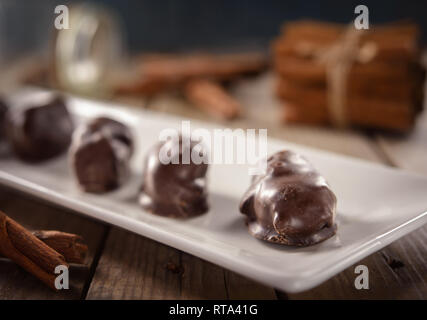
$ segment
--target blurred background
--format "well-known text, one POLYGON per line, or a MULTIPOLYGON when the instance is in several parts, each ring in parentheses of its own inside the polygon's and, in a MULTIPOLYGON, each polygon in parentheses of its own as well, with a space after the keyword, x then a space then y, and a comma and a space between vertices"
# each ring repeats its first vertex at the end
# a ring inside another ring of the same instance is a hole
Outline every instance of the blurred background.
MULTIPOLYGON (((240 46, 266 49, 274 37, 278 35, 280 26, 286 21, 308 18, 345 23, 355 19, 354 8, 360 4, 367 5, 370 10, 370 23, 375 24, 405 19, 410 19, 418 23, 422 31, 422 40, 425 45, 427 38, 427 1, 404 0, 348 1, 332 0, 314 1, 316 0, 300 1, 270 0, 263 1, 227 0, 202 1, 192 0, 127 0, 123 1, 105 0, 94 0, 89 2, 108 7, 118 15, 126 33, 126 44, 131 52, 152 51, 186 50, 190 49, 228 47, 234 48, 240 46)), ((8 35, 8 46, 7 51, 14 54, 48 45, 49 38, 47 34, 52 26, 53 8, 59 4, 72 5, 83 1, 45 0, 36 2, 21 0, 1 0, 0 15, 1 13, 0 28, 3 37, 8 35)))
POLYGON ((0 0, 0 66, 2 70, 0 90, 7 93, 11 87, 28 85, 53 89, 178 115, 184 117, 224 123, 229 126, 267 128, 271 134, 300 142, 300 136, 314 132, 328 135, 352 131, 370 135, 379 132, 407 140, 423 117, 424 83, 423 53, 427 39, 427 2, 410 0, 364 1, 369 10, 370 29, 347 44, 352 35, 351 26, 357 15, 354 11, 359 1, 298 1, 270 0, 264 1, 126 0, 63 1, 49 0, 35 2, 19 0, 0 0), (56 5, 66 5, 69 10, 69 30, 58 30, 53 27, 58 14, 54 12, 56 5), (351 71, 341 74, 337 65, 331 49, 345 46, 351 54, 344 61, 351 71), (344 83, 344 90, 333 83, 344 83))

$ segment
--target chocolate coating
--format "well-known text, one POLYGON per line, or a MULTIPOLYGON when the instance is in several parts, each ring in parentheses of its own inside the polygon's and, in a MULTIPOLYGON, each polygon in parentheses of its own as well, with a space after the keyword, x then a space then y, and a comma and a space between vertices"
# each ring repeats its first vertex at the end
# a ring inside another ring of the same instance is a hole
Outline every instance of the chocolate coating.
POLYGON ((94 193, 101 193, 113 190, 117 188, 125 181, 129 174, 129 161, 133 153, 133 141, 131 132, 126 126, 119 122, 105 117, 100 117, 79 128, 73 137, 73 144, 71 150, 71 156, 72 166, 79 185, 84 191, 94 193))
MULTIPOLYGON (((208 165, 203 163, 197 164, 190 160, 187 164, 183 164, 182 137, 178 139, 172 139, 154 146, 149 152, 146 157, 144 167, 143 182, 139 199, 142 207, 154 214, 176 218, 186 218, 196 216, 204 213, 208 211, 206 183, 206 174, 208 169, 208 165), (159 158, 159 153, 162 148, 168 152, 175 161, 168 164, 163 164, 159 158)), ((184 152, 192 152, 197 143, 191 142, 188 146, 184 146, 184 152)))
POLYGON ((64 101, 61 97, 55 97, 47 103, 42 105, 23 108, 11 108, 8 113, 6 128, 7 137, 12 149, 18 157, 27 162, 38 162, 50 159, 63 153, 70 145, 72 133, 74 128, 72 120, 64 101))
POLYGON ((273 154, 267 161, 267 169, 265 174, 254 176, 252 183, 241 201, 240 210, 246 217, 246 221, 250 233, 257 238, 271 242, 293 246, 309 246, 325 240, 333 236, 337 228, 335 223, 336 197, 329 187, 324 178, 320 176, 310 163, 299 155, 291 151, 284 151, 273 154))

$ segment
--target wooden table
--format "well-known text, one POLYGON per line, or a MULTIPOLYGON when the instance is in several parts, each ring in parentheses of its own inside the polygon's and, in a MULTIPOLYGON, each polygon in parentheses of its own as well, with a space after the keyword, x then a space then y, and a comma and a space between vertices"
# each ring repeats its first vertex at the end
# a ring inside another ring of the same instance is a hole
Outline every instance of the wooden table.
MULTIPOLYGON (((287 294, 257 283, 228 270, 149 239, 88 218, 75 212, 59 208, 11 190, 0 187, 0 209, 27 227, 33 229, 54 229, 81 234, 87 241, 90 251, 86 267, 71 267, 70 272, 71 289, 55 293, 44 287, 41 283, 9 261, 0 259, 0 299, 360 299, 398 298, 403 299, 427 299, 427 225, 357 263, 366 265, 370 271, 370 290, 356 290, 354 286, 354 265, 316 288, 300 294, 287 294)), ((427 113, 421 118, 415 131, 406 137, 395 137, 351 131, 338 131, 331 129, 279 125, 278 119, 279 108, 272 95, 273 76, 265 75, 256 79, 246 80, 234 86, 231 91, 245 106, 245 118, 224 125, 233 127, 252 128, 267 128, 270 136, 383 164, 402 168, 427 175, 427 113)), ((209 120, 207 116, 195 109, 180 98, 172 95, 164 95, 148 101, 141 99, 121 99, 120 102, 164 112, 170 112, 189 118, 209 120)))

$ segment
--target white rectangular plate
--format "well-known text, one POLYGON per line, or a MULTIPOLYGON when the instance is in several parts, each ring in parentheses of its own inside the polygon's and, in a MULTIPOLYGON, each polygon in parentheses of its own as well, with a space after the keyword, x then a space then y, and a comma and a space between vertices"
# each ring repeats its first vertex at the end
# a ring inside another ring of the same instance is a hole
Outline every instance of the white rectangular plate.
MULTIPOLYGON (((427 178, 363 161, 308 148, 272 139, 267 140, 269 153, 288 148, 304 155, 329 182, 338 199, 338 232, 336 236, 318 245, 304 248, 292 248, 269 244, 255 239, 248 234, 243 217, 239 212, 238 205, 241 197, 249 185, 250 179, 247 167, 239 165, 212 165, 209 170, 210 211, 205 215, 185 221, 181 221, 155 216, 143 211, 137 203, 137 192, 139 187, 144 154, 148 148, 158 141, 158 133, 165 128, 181 128, 181 118, 82 99, 70 97, 69 107, 77 122, 99 115, 108 115, 128 124, 134 131, 137 147, 132 162, 133 175, 130 182, 118 191, 102 195, 85 194, 78 190, 68 166, 66 155, 36 166, 25 164, 11 157, 0 159, 0 183, 28 193, 155 240, 197 256, 258 281, 288 292, 297 292, 312 288, 368 255, 378 250, 427 222, 427 178)), ((192 128, 201 127, 212 129, 212 125, 191 121, 192 128)), ((27 93, 21 92, 15 98, 27 93)))

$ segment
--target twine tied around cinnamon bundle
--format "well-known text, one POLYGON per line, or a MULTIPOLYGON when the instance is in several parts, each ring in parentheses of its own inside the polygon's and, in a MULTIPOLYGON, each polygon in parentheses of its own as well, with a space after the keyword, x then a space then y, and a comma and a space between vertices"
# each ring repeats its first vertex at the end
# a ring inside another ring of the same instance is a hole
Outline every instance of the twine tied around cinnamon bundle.
POLYGON ((297 50, 302 54, 306 56, 311 56, 320 63, 325 65, 326 71, 327 94, 329 114, 331 122, 337 127, 344 128, 348 126, 348 118, 346 113, 347 109, 347 89, 350 71, 354 63, 368 63, 377 55, 377 45, 373 42, 367 42, 359 47, 361 36, 367 31, 355 29, 352 23, 346 29, 338 41, 329 47, 317 50, 305 43, 301 43, 297 50))

